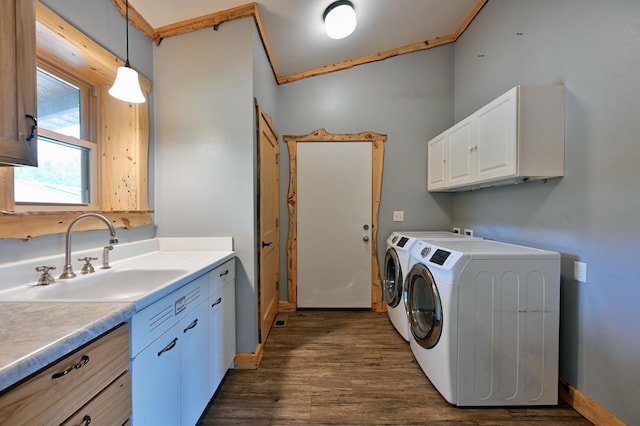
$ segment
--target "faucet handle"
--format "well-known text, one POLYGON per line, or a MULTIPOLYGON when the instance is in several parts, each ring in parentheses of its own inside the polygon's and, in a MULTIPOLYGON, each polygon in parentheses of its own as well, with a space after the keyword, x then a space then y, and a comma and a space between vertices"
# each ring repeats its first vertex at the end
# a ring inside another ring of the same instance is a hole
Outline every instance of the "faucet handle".
POLYGON ((88 256, 83 258, 79 258, 78 261, 84 261, 85 263, 82 268, 81 272, 82 274, 86 274, 95 272, 94 266, 90 264, 92 260, 96 260, 99 258, 95 257, 90 257, 88 256))
POLYGON ((55 283, 55 280, 53 276, 49 274, 50 269, 55 271, 56 267, 52 265, 46 266, 48 265, 44 265, 34 268, 38 272, 42 272, 42 275, 39 277, 37 285, 47 285, 55 283))
POLYGON ((113 250, 113 246, 112 245, 108 245, 103 248, 102 259, 102 264, 101 269, 110 269, 111 267, 109 264, 109 251, 113 250))

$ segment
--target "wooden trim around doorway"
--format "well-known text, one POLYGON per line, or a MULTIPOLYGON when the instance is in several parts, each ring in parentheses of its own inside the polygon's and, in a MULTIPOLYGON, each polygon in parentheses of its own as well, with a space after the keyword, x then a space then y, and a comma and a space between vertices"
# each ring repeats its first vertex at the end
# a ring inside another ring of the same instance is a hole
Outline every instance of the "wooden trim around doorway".
POLYGON ((290 166, 288 196, 287 201, 289 213, 289 227, 287 249, 287 265, 288 299, 285 305, 290 309, 297 306, 297 143, 310 142, 370 142, 372 146, 372 261, 372 310, 378 312, 385 312, 385 305, 382 299, 382 290, 377 253, 378 218, 381 195, 382 175, 384 151, 384 146, 387 136, 373 132, 366 132, 351 134, 337 134, 329 133, 324 129, 319 129, 305 135, 286 135, 282 137, 288 146, 290 166))

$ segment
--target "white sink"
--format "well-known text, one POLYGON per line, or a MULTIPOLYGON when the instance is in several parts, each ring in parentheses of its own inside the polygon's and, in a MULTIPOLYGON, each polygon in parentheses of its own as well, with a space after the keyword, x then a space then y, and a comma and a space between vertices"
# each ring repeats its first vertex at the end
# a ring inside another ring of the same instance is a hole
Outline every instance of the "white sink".
MULTIPOLYGON (((79 273, 81 264, 75 262, 76 277, 62 280, 58 278, 60 269, 52 271, 56 282, 47 286, 33 286, 38 280, 39 274, 34 268, 43 265, 60 265, 64 259, 62 255, 28 260, 0 266, 0 302, 126 302, 133 303, 138 311, 233 257, 231 237, 218 238, 160 238, 116 245, 111 255, 111 269, 100 269, 99 264, 95 265, 95 272, 85 275, 79 273)), ((86 256, 99 257, 103 249, 99 247, 88 251, 74 253, 74 259, 86 256)))
POLYGON ((105 302, 124 301, 133 301, 189 273, 188 269, 130 269, 124 270, 99 271, 85 276, 79 274, 76 278, 58 280, 53 284, 45 286, 34 286, 30 288, 13 289, 2 293, 1 299, 5 301, 66 301, 70 302, 101 301, 105 302))

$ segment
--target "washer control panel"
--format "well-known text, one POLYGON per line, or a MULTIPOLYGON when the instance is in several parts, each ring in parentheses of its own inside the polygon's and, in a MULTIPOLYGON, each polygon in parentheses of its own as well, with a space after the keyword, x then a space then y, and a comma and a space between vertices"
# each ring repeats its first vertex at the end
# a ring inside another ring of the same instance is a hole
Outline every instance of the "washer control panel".
POLYGON ((405 246, 409 239, 406 237, 401 237, 397 243, 396 246, 402 248, 405 246))

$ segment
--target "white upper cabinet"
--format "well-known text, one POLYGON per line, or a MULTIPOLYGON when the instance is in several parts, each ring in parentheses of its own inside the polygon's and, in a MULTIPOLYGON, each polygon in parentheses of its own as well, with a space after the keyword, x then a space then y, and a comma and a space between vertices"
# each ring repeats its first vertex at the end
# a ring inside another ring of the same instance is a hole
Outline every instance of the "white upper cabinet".
POLYGON ((444 187, 448 187, 452 185, 464 185, 472 183, 474 174, 473 167, 473 147, 474 143, 472 121, 465 120, 452 127, 445 138, 445 152, 448 154, 445 156, 446 172, 446 178, 444 187))
POLYGON ((483 182, 510 176, 515 176, 517 172, 517 145, 518 141, 517 128, 517 89, 516 87, 478 111, 476 120, 476 139, 473 145, 472 153, 475 158, 474 180, 483 182))
POLYGON ((445 187, 446 181, 446 135, 440 135, 428 142, 428 158, 431 160, 427 171, 428 175, 429 189, 437 189, 445 187))
POLYGON ((428 178, 427 187, 429 191, 456 191, 476 189, 489 186, 545 179, 564 176, 564 87, 560 85, 546 86, 517 86, 428 142, 428 178))

